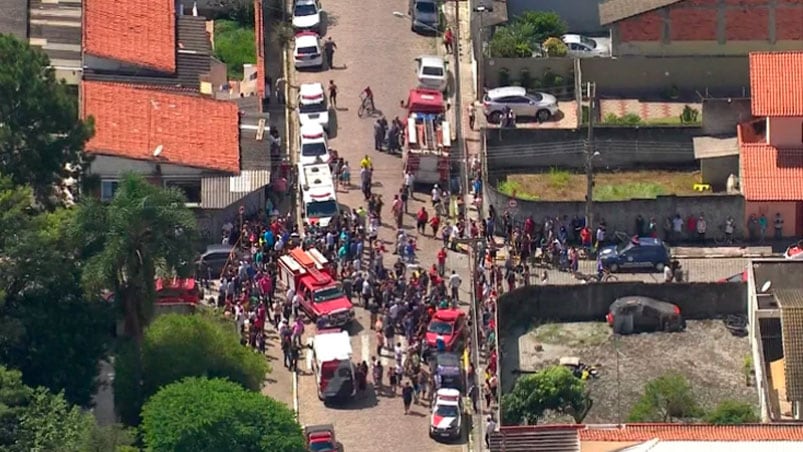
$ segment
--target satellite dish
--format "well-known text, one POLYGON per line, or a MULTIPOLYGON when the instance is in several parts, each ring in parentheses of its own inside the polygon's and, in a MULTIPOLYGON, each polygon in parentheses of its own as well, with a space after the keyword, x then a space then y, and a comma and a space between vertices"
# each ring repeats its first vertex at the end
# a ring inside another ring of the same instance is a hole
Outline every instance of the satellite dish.
POLYGON ((772 284, 771 281, 766 281, 761 287, 761 292, 764 293, 768 292, 771 287, 772 284))
POLYGON ((159 144, 154 150, 153 153, 153 157, 159 157, 163 150, 163 145, 159 144))

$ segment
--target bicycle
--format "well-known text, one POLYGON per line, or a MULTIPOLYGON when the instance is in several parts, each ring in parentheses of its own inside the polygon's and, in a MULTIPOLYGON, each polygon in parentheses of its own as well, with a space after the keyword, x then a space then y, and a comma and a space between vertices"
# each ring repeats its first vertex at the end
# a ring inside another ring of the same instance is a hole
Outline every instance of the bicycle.
POLYGON ((361 103, 357 111, 358 117, 362 118, 367 114, 368 116, 373 115, 376 111, 373 100, 373 96, 366 96, 363 91, 359 96, 361 103))

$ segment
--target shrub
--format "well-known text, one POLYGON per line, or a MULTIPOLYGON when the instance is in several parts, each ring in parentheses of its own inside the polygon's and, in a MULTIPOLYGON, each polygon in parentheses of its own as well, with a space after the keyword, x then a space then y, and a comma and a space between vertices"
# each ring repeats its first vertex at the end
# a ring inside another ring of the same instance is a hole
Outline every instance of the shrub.
POLYGON ((499 85, 502 86, 509 86, 511 83, 510 71, 506 68, 501 68, 499 71, 499 85))
POLYGON ((553 57, 565 57, 568 52, 568 48, 564 42, 560 39, 556 37, 549 37, 543 44, 543 48, 548 56, 553 57))
POLYGON ((543 42, 551 37, 556 37, 565 33, 567 28, 565 23, 555 12, 538 12, 530 11, 518 16, 508 24, 498 28, 491 39, 490 46, 492 57, 511 58, 520 58, 531 57, 534 50, 543 42))
POLYGON ((533 84, 533 80, 529 71, 527 68, 523 68, 520 73, 520 78, 521 86, 525 87, 527 89, 531 89, 533 84))
POLYGON ((252 22, 251 27, 243 26, 234 21, 228 20, 219 20, 215 22, 215 56, 227 65, 227 72, 229 77, 238 79, 243 77, 243 64, 251 64, 256 63, 255 35, 252 22))
POLYGON ((688 105, 685 105, 683 110, 680 116, 680 121, 685 124, 694 123, 698 122, 698 118, 699 114, 698 110, 693 108, 688 105))
POLYGON ((705 416, 705 421, 712 424, 718 424, 722 425, 731 424, 738 424, 759 422, 759 419, 755 412, 754 408, 750 404, 729 400, 724 400, 712 411, 705 416))

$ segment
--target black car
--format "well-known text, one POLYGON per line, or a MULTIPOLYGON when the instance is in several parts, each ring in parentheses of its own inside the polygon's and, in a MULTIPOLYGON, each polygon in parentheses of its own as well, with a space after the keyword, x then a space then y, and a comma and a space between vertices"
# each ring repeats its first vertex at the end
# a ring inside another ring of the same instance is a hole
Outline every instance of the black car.
POLYGON ((235 261, 240 257, 235 247, 231 245, 220 245, 208 245, 206 249, 196 261, 195 265, 198 272, 198 277, 203 278, 215 279, 219 278, 224 268, 229 261, 235 261))
POLYGON ((617 299, 610 305, 609 312, 606 317, 608 323, 614 330, 614 334, 631 334, 645 332, 663 331, 668 332, 677 332, 685 330, 686 324, 681 315, 679 307, 671 303, 665 302, 642 296, 630 296, 617 299))

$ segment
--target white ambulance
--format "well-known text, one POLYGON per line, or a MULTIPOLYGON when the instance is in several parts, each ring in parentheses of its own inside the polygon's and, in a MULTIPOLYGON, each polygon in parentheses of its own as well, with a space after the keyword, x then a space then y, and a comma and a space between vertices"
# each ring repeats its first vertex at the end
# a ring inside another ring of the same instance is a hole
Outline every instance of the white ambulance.
POLYGON ((326 227, 338 215, 339 211, 336 194, 336 184, 328 164, 324 163, 299 165, 299 187, 302 203, 302 214, 306 222, 326 227))

